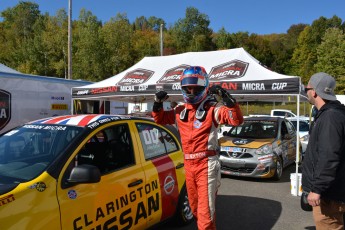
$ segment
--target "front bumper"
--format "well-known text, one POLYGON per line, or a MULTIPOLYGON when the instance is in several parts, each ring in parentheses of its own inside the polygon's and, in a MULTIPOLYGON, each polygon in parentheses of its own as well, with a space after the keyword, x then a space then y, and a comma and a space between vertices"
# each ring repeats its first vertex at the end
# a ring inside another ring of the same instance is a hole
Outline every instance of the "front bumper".
POLYGON ((225 153, 227 152, 222 152, 220 156, 221 169, 221 173, 224 174, 229 175, 246 177, 261 178, 269 178, 273 176, 275 172, 276 168, 276 157, 272 154, 260 156, 255 156, 247 153, 245 157, 243 154, 240 158, 236 157, 232 157, 231 154, 225 153))

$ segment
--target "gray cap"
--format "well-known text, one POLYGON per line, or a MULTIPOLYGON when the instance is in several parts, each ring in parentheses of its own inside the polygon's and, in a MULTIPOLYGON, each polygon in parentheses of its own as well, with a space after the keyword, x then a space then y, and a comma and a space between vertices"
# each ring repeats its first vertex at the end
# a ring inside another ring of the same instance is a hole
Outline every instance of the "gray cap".
POLYGON ((323 99, 333 101, 333 100, 337 100, 335 95, 334 91, 336 84, 336 82, 334 78, 326 73, 322 72, 320 72, 311 76, 309 83, 311 85, 318 95, 320 97, 323 99))

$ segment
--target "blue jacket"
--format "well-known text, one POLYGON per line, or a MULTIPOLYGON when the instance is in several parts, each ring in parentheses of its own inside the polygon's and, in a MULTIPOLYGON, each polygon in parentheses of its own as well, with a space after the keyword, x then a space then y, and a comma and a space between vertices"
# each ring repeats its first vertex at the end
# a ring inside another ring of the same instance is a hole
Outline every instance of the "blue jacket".
POLYGON ((345 106, 336 101, 330 101, 320 108, 319 112, 317 114, 312 128, 311 128, 309 140, 304 159, 302 163, 302 187, 304 191, 321 194, 321 198, 344 202, 345 202, 345 106))

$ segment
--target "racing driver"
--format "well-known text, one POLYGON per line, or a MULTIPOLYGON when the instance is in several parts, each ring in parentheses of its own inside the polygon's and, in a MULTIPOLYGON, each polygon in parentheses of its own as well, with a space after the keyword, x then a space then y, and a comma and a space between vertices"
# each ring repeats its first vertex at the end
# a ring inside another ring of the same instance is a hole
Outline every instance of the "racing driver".
POLYGON ((176 124, 180 133, 184 155, 184 160, 187 190, 190 206, 197 223, 198 229, 216 229, 215 216, 215 203, 217 191, 220 185, 220 165, 218 153, 219 149, 217 134, 218 128, 220 124, 229 124, 233 126, 239 126, 243 121, 243 117, 239 106, 234 98, 224 89, 217 85, 209 87, 208 75, 204 68, 200 66, 193 66, 185 69, 180 77, 182 93, 185 104, 177 106, 174 110, 164 111, 163 106, 163 102, 169 97, 165 91, 160 91, 155 94, 155 100, 152 115, 156 123, 161 124, 176 124))

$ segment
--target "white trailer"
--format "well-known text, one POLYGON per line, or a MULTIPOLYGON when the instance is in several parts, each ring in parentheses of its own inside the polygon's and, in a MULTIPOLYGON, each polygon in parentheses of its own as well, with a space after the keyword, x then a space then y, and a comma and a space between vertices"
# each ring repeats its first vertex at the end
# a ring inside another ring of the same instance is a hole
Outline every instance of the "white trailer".
POLYGON ((71 88, 90 84, 93 82, 78 80, 70 80, 52 77, 46 77, 34 75, 30 75, 12 72, 0 72, 0 134, 21 124, 29 121, 51 116, 71 114, 72 109, 71 88))

